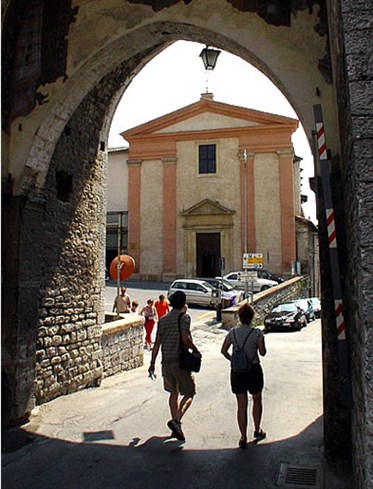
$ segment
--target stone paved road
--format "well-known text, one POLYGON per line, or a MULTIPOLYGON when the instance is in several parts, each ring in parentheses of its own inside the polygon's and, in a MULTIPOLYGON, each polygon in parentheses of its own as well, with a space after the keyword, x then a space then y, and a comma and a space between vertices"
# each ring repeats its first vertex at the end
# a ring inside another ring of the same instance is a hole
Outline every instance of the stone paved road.
POLYGON ((251 443, 245 451, 237 449, 238 433, 235 417, 235 400, 228 385, 229 367, 219 351, 225 333, 215 326, 206 329, 205 325, 195 325, 193 335, 203 354, 203 369, 197 376, 198 394, 182 425, 188 441, 184 444, 169 438, 167 396, 163 390, 160 376, 154 383, 147 377, 148 351, 143 367, 104 380, 100 388, 89 389, 57 399, 40 407, 39 414, 23 427, 23 432, 34 437, 29 444, 18 450, 3 455, 2 483, 5 489, 70 489, 201 488, 245 488, 260 489, 275 488, 280 463, 319 469, 322 465, 322 407, 320 321, 315 321, 300 332, 288 333, 273 333, 266 335, 268 354, 263 360, 265 378, 263 427, 268 433, 267 439, 257 446, 251 443))

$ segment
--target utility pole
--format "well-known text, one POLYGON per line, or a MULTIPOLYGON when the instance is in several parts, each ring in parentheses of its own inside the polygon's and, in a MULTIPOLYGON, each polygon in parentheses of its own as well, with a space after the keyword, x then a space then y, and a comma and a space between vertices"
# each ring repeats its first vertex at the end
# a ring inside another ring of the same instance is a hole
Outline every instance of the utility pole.
POLYGON ((334 302, 335 318, 335 324, 337 336, 340 400, 343 405, 349 405, 351 396, 350 391, 350 376, 348 364, 348 357, 345 320, 343 312, 343 308, 342 292, 337 241, 334 212, 330 182, 328 154, 324 129, 322 108, 319 104, 314 106, 314 114, 316 130, 316 139, 315 144, 318 150, 317 154, 320 164, 322 189, 324 201, 328 240, 332 285, 334 302))

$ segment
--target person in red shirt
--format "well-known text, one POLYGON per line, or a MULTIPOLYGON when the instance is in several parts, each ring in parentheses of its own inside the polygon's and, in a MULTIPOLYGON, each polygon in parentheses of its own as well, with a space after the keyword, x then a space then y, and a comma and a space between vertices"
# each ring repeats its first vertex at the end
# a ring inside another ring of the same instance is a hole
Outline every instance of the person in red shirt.
POLYGON ((163 294, 161 294, 158 299, 155 303, 154 305, 157 311, 158 317, 159 319, 170 311, 170 308, 169 303, 163 294))

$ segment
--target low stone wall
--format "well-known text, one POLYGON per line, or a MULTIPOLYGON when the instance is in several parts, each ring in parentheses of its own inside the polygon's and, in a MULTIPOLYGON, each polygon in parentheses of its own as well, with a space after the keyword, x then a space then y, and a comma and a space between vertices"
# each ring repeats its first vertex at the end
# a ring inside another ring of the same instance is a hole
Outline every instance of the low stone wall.
POLYGON ((102 331, 102 352, 103 378, 128 370, 136 368, 143 365, 144 319, 143 317, 131 314, 126 314, 117 319, 117 315, 108 315, 105 321, 111 321, 104 323, 102 331))
MULTIPOLYGON (((255 312, 253 323, 255 326, 263 324, 265 315, 268 314, 274 305, 285 302, 294 300, 294 299, 307 297, 308 293, 308 278, 303 276, 301 277, 296 277, 276 286, 254 295, 253 300, 253 305, 255 312)), ((238 310, 241 303, 226 309, 222 310, 222 327, 228 330, 235 326, 239 323, 238 310)))

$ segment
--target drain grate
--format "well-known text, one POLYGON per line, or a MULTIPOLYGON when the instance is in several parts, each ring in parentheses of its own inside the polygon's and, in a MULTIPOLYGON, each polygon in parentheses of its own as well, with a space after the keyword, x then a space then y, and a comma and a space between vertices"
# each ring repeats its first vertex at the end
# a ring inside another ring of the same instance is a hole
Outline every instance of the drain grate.
POLYGON ((295 466, 290 465, 285 463, 281 463, 278 475, 277 482, 277 486, 298 489, 320 489, 320 479, 318 470, 314 468, 295 466))

